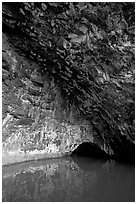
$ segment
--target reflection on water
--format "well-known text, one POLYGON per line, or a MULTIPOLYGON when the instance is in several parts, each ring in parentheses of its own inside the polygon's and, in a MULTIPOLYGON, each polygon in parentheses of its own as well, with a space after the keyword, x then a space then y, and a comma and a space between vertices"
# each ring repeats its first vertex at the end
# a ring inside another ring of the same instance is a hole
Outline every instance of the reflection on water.
POLYGON ((68 202, 66 201, 73 202, 87 202, 85 201, 92 202, 107 202, 107 201, 111 202, 124 201, 122 202, 130 201, 134 201, 135 188, 134 183, 135 178, 134 173, 134 166, 126 164, 123 164, 113 161, 77 157, 73 158, 67 157, 68 158, 51 159, 29 162, 8 166, 3 167, 3 183, 2 187, 3 197, 3 201, 11 202, 16 201, 20 202, 35 201, 40 202, 45 201, 54 202, 68 202))

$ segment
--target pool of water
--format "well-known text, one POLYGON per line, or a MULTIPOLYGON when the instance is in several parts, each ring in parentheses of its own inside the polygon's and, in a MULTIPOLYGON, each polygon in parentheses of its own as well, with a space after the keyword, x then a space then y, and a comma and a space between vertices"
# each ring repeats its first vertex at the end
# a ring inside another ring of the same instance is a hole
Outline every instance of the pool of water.
POLYGON ((67 157, 65 158, 49 159, 38 161, 34 161, 11 165, 9 166, 4 166, 2 169, 3 172, 2 177, 2 197, 3 201, 10 202, 66 202, 122 202, 134 202, 135 198, 135 170, 134 165, 117 162, 113 160, 94 159, 83 157, 67 157))

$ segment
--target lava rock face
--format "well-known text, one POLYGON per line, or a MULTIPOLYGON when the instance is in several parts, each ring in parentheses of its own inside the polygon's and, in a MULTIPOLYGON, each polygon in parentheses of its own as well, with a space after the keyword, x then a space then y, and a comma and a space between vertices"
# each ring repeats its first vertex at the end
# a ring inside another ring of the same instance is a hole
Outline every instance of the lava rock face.
POLYGON ((70 115, 68 115, 68 119, 66 120, 63 119, 63 111, 57 114, 54 109, 56 104, 52 104, 51 93, 49 89, 44 88, 49 85, 46 80, 44 81, 42 77, 38 72, 38 67, 35 63, 29 62, 25 60, 16 53, 8 44, 4 35, 3 36, 3 133, 3 165, 8 164, 16 162, 20 162, 35 159, 63 156, 70 153, 75 149, 83 142, 93 142, 98 144, 103 149, 103 144, 99 138, 94 138, 92 133, 92 129, 88 121, 80 120, 76 120, 70 123, 70 115))
POLYGON ((134 94, 135 90, 134 83, 134 63, 135 59, 134 54, 134 3, 119 3, 119 7, 116 3, 54 3, 25 3, 3 3, 3 41, 2 83, 3 123, 2 135, 3 143, 3 164, 7 164, 17 162, 48 157, 56 157, 70 154, 82 143, 86 142, 93 143, 106 152, 107 155, 116 157, 121 155, 134 157, 134 120, 135 122, 134 113, 135 107, 134 94))

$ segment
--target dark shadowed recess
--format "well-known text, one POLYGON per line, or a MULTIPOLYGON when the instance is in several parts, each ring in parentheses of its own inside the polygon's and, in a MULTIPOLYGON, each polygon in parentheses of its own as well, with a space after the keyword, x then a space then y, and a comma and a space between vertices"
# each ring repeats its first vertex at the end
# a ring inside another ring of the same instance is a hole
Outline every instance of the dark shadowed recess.
POLYGON ((122 151, 118 154, 120 155, 112 156, 110 156, 107 154, 100 148, 95 144, 90 143, 86 142, 85 142, 81 144, 73 151, 71 156, 74 157, 86 157, 90 158, 107 159, 113 159, 117 161, 123 162, 130 163, 134 164, 135 162, 135 150, 131 150, 126 153, 122 151))
POLYGON ((99 158, 108 158, 108 155, 95 144, 87 143, 89 142, 85 142, 81 144, 72 152, 72 156, 88 157, 99 158))

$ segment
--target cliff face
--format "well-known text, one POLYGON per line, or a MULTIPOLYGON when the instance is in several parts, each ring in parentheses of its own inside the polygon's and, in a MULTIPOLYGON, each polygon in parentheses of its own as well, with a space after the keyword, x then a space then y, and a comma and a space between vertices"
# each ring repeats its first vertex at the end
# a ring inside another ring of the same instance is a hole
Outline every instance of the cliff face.
POLYGON ((61 156, 69 154, 83 142, 88 142, 95 144, 109 155, 117 156, 122 155, 134 155, 134 71, 134 4, 120 3, 118 8, 117 4, 97 3, 27 3, 3 3, 3 71, 2 75, 3 103, 3 164, 23 161, 40 158, 61 156), (128 11, 126 10, 129 5, 128 11))
MULTIPOLYGON (((34 63, 25 60, 17 54, 7 42, 6 40, 6 36, 3 35, 3 105, 3 132, 2 130, 3 138, 3 164, 7 164, 35 159, 54 157, 63 156, 71 153, 75 149, 83 142, 90 142, 96 144, 105 151, 111 153, 112 149, 105 149, 104 144, 98 137, 94 138, 93 136, 92 129, 88 121, 82 119, 73 119, 70 113, 67 117, 61 108, 58 111, 55 106, 59 104, 55 104, 51 103, 53 102, 50 90, 46 89, 45 86, 48 86, 48 82, 42 78, 42 77, 38 72, 38 66, 34 63)), ((56 95, 58 92, 56 89, 56 95)))

